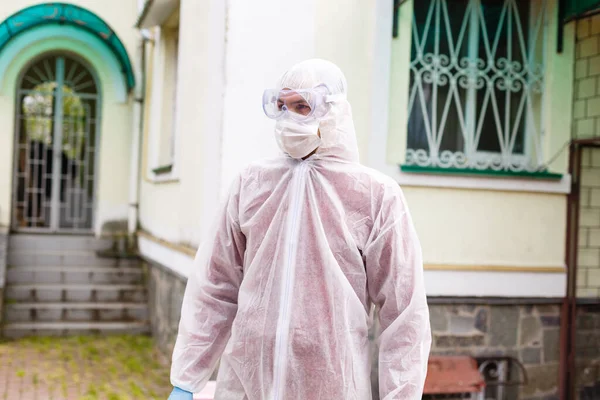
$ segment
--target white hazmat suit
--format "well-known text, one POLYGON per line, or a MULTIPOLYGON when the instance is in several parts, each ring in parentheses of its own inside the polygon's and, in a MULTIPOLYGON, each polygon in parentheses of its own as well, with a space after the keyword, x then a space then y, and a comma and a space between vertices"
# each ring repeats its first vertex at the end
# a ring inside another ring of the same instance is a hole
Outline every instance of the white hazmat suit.
POLYGON ((393 179, 359 164, 356 140, 350 105, 345 98, 347 82, 338 67, 324 60, 309 60, 295 66, 280 79, 279 88, 302 89, 324 84, 335 94, 344 94, 319 121, 321 140, 317 152, 304 160, 285 155, 251 164, 236 178, 210 240, 199 251, 185 292, 178 335, 174 351, 171 377, 172 385, 196 393, 203 388, 221 357, 215 400, 371 400, 369 338, 369 314, 372 303, 378 307, 381 331, 379 338, 379 387, 381 399, 421 399, 431 341, 428 310, 423 283, 421 249, 401 190, 393 179))

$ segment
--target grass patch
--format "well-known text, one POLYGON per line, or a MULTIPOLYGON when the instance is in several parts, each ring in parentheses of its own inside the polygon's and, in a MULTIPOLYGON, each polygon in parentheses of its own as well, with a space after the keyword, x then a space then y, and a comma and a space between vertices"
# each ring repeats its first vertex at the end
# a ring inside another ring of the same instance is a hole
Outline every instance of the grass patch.
MULTIPOLYGON (((79 400, 132 400, 167 399, 172 388, 169 381, 169 364, 159 356, 153 340, 147 336, 120 335, 96 336, 87 336, 26 338, 0 343, 0 365, 9 365, 19 378, 25 377, 30 387, 45 385, 49 388, 53 388, 54 397, 62 398, 77 393, 79 400)), ((29 398, 26 390, 22 398, 29 398)))
POLYGON ((92 344, 85 344, 85 347, 83 347, 82 356, 87 359, 89 360, 98 361, 100 360, 100 353, 99 349, 92 344))
POLYGON ((95 384, 91 383, 90 383, 87 390, 86 395, 89 396, 96 398, 97 398, 99 393, 98 390, 98 389, 95 384))
POLYGON ((71 363, 73 360, 73 355, 69 352, 63 352, 62 354, 61 352, 60 359, 64 362, 71 363))
POLYGON ((117 367, 114 365, 110 365, 108 368, 108 372, 112 375, 117 375, 118 371, 117 367))
POLYGON ((131 394, 137 397, 141 397, 140 398, 144 396, 144 394, 143 390, 139 387, 137 383, 130 380, 129 385, 129 389, 131 394))
POLYGON ((141 374, 144 370, 143 366, 142 365, 138 359, 132 358, 127 358, 125 361, 125 365, 130 372, 135 373, 139 373, 141 374))

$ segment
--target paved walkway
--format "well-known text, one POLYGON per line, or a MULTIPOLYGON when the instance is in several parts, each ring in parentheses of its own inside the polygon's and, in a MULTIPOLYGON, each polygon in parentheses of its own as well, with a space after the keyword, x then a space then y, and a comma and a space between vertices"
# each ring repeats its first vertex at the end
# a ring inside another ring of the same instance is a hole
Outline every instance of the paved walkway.
POLYGON ((108 336, 102 337, 81 336, 65 338, 31 338, 14 341, 0 342, 0 400, 105 400, 166 399, 170 391, 168 362, 156 349, 151 338, 144 336, 108 336))

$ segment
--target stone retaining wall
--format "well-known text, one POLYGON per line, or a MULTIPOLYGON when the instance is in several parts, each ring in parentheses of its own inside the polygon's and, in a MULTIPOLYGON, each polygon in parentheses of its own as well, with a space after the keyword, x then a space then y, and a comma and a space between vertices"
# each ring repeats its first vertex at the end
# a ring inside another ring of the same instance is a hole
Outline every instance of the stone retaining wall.
POLYGON ((529 380, 528 384, 522 387, 514 395, 521 399, 551 399, 557 395, 559 374, 560 312, 560 305, 502 305, 469 304, 465 305, 430 305, 433 342, 432 347, 432 354, 441 355, 467 355, 478 357, 510 356, 519 360, 525 367, 529 380))
POLYGON ((581 399, 600 398, 600 305, 579 305, 577 309, 575 339, 575 376, 576 390, 580 395, 581 399))
MULTIPOLYGON (((430 317, 433 337, 432 355, 467 355, 475 357, 487 357, 510 356, 520 361, 525 367, 530 382, 512 394, 514 400, 547 400, 558 399, 560 327, 560 308, 558 304, 495 305, 487 304, 485 298, 478 304, 460 304, 440 304, 434 299, 430 299, 430 317)), ((146 264, 152 332, 162 352, 170 358, 177 333, 181 306, 185 287, 185 279, 158 265, 146 264)), ((600 364, 600 309, 583 309, 578 316, 578 367, 583 385, 594 384, 589 368, 600 364)), ((377 346, 373 344, 373 372, 372 376, 374 399, 377 399, 377 346)), ((371 340, 375 342, 377 327, 376 322, 370 333, 371 340)))
POLYGON ((167 357, 171 357, 177 333, 186 281, 181 277, 159 265, 146 263, 145 265, 147 281, 149 309, 152 331, 154 337, 159 348, 167 357))

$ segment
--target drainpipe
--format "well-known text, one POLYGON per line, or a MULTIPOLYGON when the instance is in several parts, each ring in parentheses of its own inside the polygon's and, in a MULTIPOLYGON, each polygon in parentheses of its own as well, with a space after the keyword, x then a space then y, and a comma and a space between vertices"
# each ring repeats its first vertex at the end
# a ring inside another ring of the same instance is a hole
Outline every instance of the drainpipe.
POLYGON ((569 171, 572 181, 571 190, 568 196, 566 248, 567 281, 566 290, 566 296, 563 300, 561 315, 560 350, 560 364, 559 395, 561 400, 570 400, 576 397, 576 377, 575 372, 576 362, 575 358, 577 310, 577 268, 578 256, 577 252, 579 240, 580 204, 582 153, 583 148, 590 147, 600 147, 600 138, 572 140, 570 145, 569 160, 569 171))
POLYGON ((134 98, 132 122, 132 146, 131 144, 129 195, 128 226, 128 236, 127 251, 131 251, 136 249, 136 235, 138 223, 139 209, 139 190, 141 139, 143 128, 143 109, 145 90, 146 76, 145 53, 146 43, 152 40, 150 33, 145 29, 140 30, 141 38, 138 44, 134 66, 137 83, 134 90, 134 98))
POLYGON ((561 312, 560 343, 559 355, 560 359, 559 370, 559 394, 561 400, 569 400, 573 391, 573 376, 574 362, 573 345, 575 314, 575 294, 577 258, 577 252, 579 217, 579 182, 581 162, 581 150, 576 142, 572 142, 569 147, 569 172, 572 180, 570 193, 567 198, 567 221, 566 244, 566 255, 565 255, 567 270, 566 295, 563 301, 561 312))

